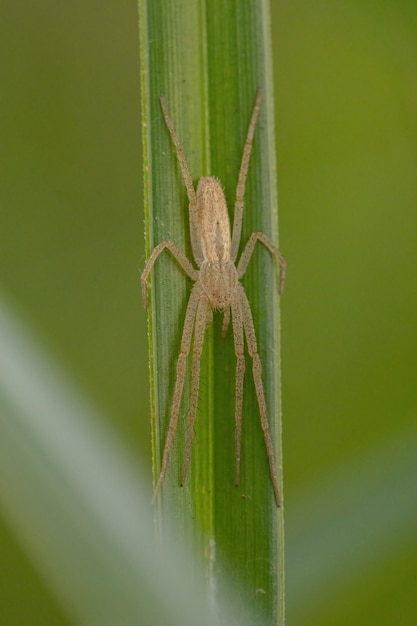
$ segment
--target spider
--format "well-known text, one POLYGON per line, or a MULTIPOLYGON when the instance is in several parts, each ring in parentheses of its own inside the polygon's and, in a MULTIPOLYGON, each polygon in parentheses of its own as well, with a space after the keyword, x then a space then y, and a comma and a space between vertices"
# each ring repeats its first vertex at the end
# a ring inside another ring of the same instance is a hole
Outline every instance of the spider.
POLYGON ((265 442, 276 505, 280 506, 278 481, 261 374, 261 364, 250 305, 240 280, 244 275, 257 242, 263 243, 280 267, 279 294, 283 291, 286 269, 286 262, 271 240, 263 233, 253 232, 236 264, 241 235, 245 187, 254 134, 263 91, 258 89, 244 147, 237 185, 232 235, 224 192, 219 181, 213 177, 201 177, 195 190, 183 150, 168 114, 165 98, 160 98, 162 113, 174 146, 189 200, 190 237, 196 269, 171 240, 163 241, 154 248, 141 275, 142 292, 145 309, 147 308, 147 279, 157 258, 167 248, 181 268, 194 282, 186 310, 179 355, 176 368, 176 377, 170 419, 164 449, 160 474, 155 486, 153 500, 155 501, 164 479, 177 426, 186 373, 187 359, 192 347, 191 384, 185 453, 180 485, 184 484, 190 464, 199 391, 200 361, 206 328, 212 322, 214 309, 224 313, 221 336, 225 336, 231 317, 236 359, 235 400, 235 485, 239 484, 240 472, 243 387, 245 364, 244 345, 245 339, 252 362, 253 377, 265 442))

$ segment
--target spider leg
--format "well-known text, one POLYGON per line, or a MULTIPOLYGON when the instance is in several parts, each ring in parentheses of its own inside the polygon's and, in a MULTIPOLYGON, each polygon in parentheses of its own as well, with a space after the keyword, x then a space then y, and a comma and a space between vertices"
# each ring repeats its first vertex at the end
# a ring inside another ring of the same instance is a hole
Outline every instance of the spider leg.
POLYGON ((195 322, 192 358, 191 388, 190 399, 189 418, 187 430, 187 436, 185 448, 185 456, 180 485, 184 484, 188 471, 190 462, 194 435, 194 425, 197 411, 200 375, 200 361, 207 324, 207 314, 209 306, 208 299, 204 296, 200 296, 198 303, 195 322))
POLYGON ((241 297, 239 289, 236 300, 232 304, 232 322, 233 328, 234 346, 236 358, 235 395, 235 486, 239 485, 240 480, 241 435, 242 425, 243 395, 243 389, 245 366, 244 345, 243 322, 242 318, 241 297))
POLYGON ((160 100, 161 106, 164 119, 174 145, 186 188, 188 197, 190 204, 196 204, 196 193, 193 185, 191 176, 182 147, 168 113, 165 98, 161 95, 160 100))
POLYGON ((286 275, 286 269, 287 265, 284 258, 276 247, 272 242, 265 234, 258 232, 254 232, 250 237, 241 255, 237 268, 239 280, 244 275, 253 252, 257 241, 260 241, 269 251, 274 259, 280 266, 280 272, 279 293, 282 294, 286 275))
POLYGON ((191 342, 196 315, 201 293, 200 287, 195 286, 191 292, 187 308, 185 317, 179 357, 178 358, 176 370, 176 379, 170 418, 159 478, 155 487, 152 502, 154 503, 157 497, 166 473, 170 453, 177 425, 186 373, 187 357, 190 351, 191 342))
POLYGON ((196 263, 199 265, 203 262, 203 255, 197 229, 197 198, 189 168, 180 142, 168 113, 165 98, 160 96, 160 101, 163 115, 165 122, 175 148, 183 179, 186 189, 189 202, 190 226, 190 235, 193 252, 196 263))
POLYGON ((190 262, 182 252, 177 247, 172 241, 164 241, 157 245, 153 250, 146 264, 141 276, 142 295, 145 309, 147 309, 148 304, 147 295, 147 279, 154 264, 158 257, 165 249, 169 250, 177 262, 183 270, 192 280, 196 281, 198 279, 199 271, 195 270, 190 262))
POLYGON ((213 311, 210 305, 207 308, 206 323, 206 327, 210 326, 212 324, 213 320, 213 311))
POLYGON ((254 107, 247 134, 247 136, 243 151, 241 164, 236 192, 232 237, 231 254, 231 260, 234 262, 237 256, 240 240, 244 205, 244 200, 246 181, 250 158, 254 133, 259 112, 262 95, 262 89, 258 88, 254 107))
POLYGON ((230 321, 230 307, 224 310, 223 324, 222 325, 221 336, 223 339, 226 335, 227 331, 230 321))
POLYGON ((267 415, 267 411, 262 380, 262 370, 260 358, 257 349, 257 344, 255 330, 249 302, 242 286, 240 284, 240 299, 242 310, 242 315, 245 334, 249 353, 253 362, 253 376, 260 414, 260 418, 266 447, 274 493, 277 506, 280 507, 280 496, 273 447, 267 415))

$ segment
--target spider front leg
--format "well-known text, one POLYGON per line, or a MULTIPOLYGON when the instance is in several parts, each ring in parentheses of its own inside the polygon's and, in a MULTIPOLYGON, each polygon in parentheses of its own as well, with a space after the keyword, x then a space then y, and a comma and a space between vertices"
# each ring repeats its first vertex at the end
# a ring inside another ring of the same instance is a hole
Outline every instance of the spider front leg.
POLYGON ((180 354, 177 361, 175 386, 170 419, 163 455, 160 475, 155 487, 152 502, 154 503, 157 497, 166 473, 170 453, 178 421, 179 414, 183 390, 186 372, 187 358, 190 351, 191 343, 198 305, 200 300, 201 292, 200 286, 196 284, 191 292, 186 312, 181 343, 180 354))
POLYGON ((258 88, 256 96, 256 99, 247 134, 246 140, 243 151, 236 193, 231 249, 231 259, 235 262, 237 257, 241 236, 242 223, 244 206, 244 200, 247 175, 252 148, 252 144, 256 125, 259 113, 262 96, 262 89, 258 88))
POLYGON ((260 414, 260 418, 266 447, 274 493, 277 507, 280 507, 280 496, 273 447, 267 415, 267 411, 262 379, 262 368, 260 358, 258 353, 256 337, 250 305, 243 287, 240 284, 239 297, 241 306, 243 323, 249 354, 252 359, 253 365, 252 369, 255 388, 260 414))

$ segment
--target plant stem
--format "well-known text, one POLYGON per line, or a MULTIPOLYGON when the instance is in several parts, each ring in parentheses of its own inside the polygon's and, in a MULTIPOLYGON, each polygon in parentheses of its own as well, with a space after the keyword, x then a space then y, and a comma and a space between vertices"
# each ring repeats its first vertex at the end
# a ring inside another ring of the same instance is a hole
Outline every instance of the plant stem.
MULTIPOLYGON (((169 238, 192 260, 186 191, 167 129, 163 120, 159 99, 163 95, 195 183, 203 175, 217 175, 224 187, 231 219, 242 152, 257 88, 261 85, 264 92, 248 175, 240 252, 252 232, 263 231, 277 244, 277 208, 272 68, 268 1, 259 0, 237 3, 233 0, 189 1, 183 0, 139 0, 142 72, 142 107, 144 144, 146 249, 148 256, 155 245, 169 238)), ((249 359, 244 392, 241 480, 238 488, 234 484, 234 394, 235 358, 231 328, 225 339, 221 339, 221 315, 214 313, 214 325, 207 330, 201 362, 199 405, 190 471, 183 489, 177 486, 183 460, 189 393, 189 378, 186 382, 178 427, 157 511, 158 526, 161 539, 167 531, 166 519, 175 518, 180 529, 176 539, 192 545, 206 564, 210 588, 221 614, 222 600, 221 576, 228 575, 242 596, 242 617, 249 606, 262 624, 284 624, 283 508, 276 508, 249 359)), ((171 406, 183 322, 191 284, 165 252, 158 260, 151 276, 149 335, 154 479, 158 479, 171 406)), ((242 281, 251 305, 263 369, 262 375, 278 470, 281 477, 281 436, 278 283, 270 254, 259 246, 242 281)))

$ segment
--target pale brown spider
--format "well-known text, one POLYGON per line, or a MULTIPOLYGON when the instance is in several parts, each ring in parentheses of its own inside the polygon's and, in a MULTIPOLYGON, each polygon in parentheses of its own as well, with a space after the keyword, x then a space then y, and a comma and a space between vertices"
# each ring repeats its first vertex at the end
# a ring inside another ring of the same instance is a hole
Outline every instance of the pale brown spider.
POLYGON ((147 308, 147 278, 156 260, 163 250, 168 249, 185 273, 194 281, 186 311, 179 358, 177 362, 175 386, 170 420, 163 455, 161 471, 155 487, 153 501, 157 497, 166 473, 170 453, 177 425, 186 372, 186 364, 194 334, 192 354, 190 403, 184 463, 180 483, 184 484, 190 463, 199 390, 200 362, 206 327, 212 320, 214 308, 224 312, 222 336, 227 332, 231 314, 234 339, 234 347, 237 360, 235 388, 235 484, 239 485, 240 473, 241 435, 244 373, 245 369, 244 336, 253 362, 253 376, 276 503, 280 507, 280 497, 273 448, 267 416, 267 411, 261 373, 261 366, 250 305, 240 280, 245 272, 257 241, 263 243, 281 268, 279 292, 282 293, 285 278, 286 262, 278 250, 264 233, 253 232, 235 266, 241 234, 245 186, 254 132, 259 112, 262 92, 259 88, 244 147, 236 193, 233 229, 232 237, 230 233, 230 223, 224 193, 218 180, 213 177, 201 177, 195 191, 183 151, 167 111, 165 99, 160 97, 163 116, 175 148, 189 200, 190 234, 194 259, 199 269, 195 269, 185 256, 172 241, 164 241, 155 247, 141 275, 142 292, 145 308, 147 308))

